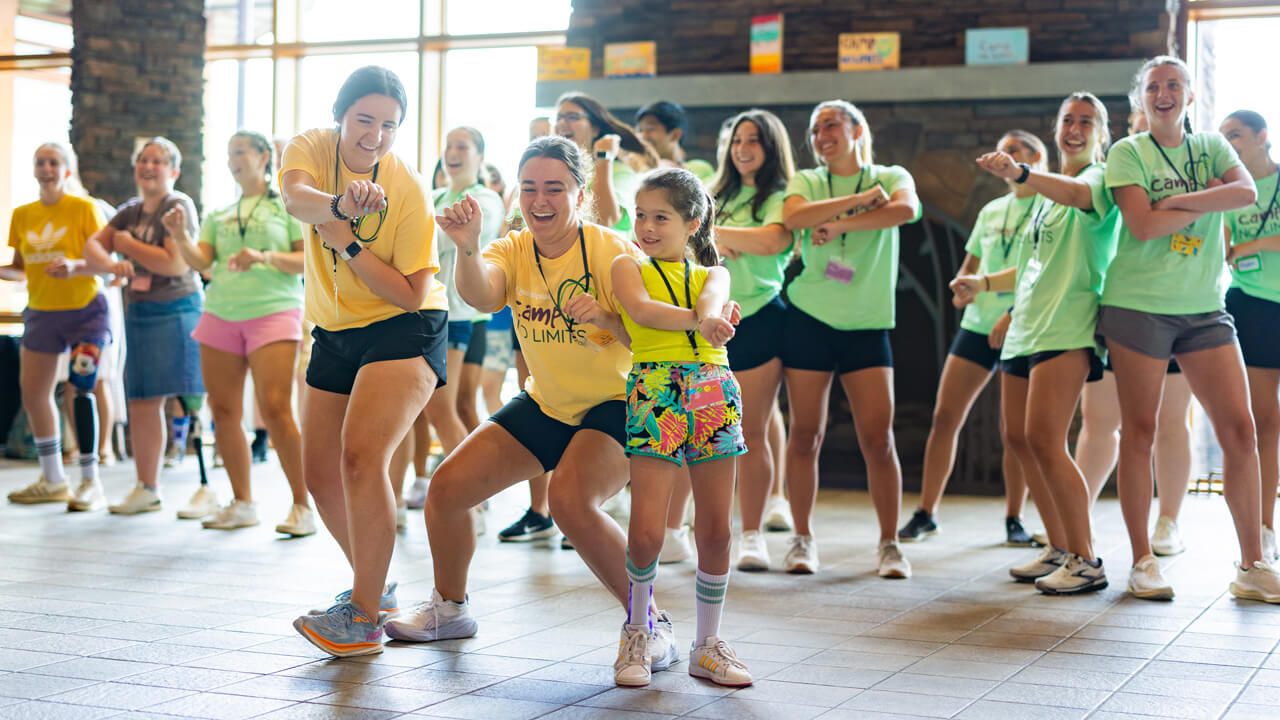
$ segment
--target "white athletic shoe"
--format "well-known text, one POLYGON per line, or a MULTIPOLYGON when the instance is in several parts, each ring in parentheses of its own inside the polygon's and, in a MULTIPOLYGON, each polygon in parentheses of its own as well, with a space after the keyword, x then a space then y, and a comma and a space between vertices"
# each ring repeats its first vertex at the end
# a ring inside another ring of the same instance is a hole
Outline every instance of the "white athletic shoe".
POLYGON ((1055 571, 1065 563, 1069 553, 1055 548, 1051 545, 1046 545, 1040 552, 1036 559, 1027 564, 1010 568, 1009 573, 1017 582, 1032 582, 1041 577, 1046 576, 1055 571))
POLYGON ((649 684, 651 679, 650 658, 648 650, 649 633, 645 625, 635 625, 623 624, 617 659, 613 666, 616 685, 623 687, 643 687, 649 684))
POLYGON ((433 590, 431 600, 417 605, 407 614, 386 623, 385 631, 388 636, 398 640, 414 642, 427 642, 441 640, 474 637, 479 626, 470 612, 469 602, 458 603, 444 600, 438 591, 433 590))
POLYGON ((160 510, 162 506, 162 502, 157 490, 138 483, 121 502, 108 507, 109 512, 116 514, 135 514, 160 510))
POLYGON ((229 504, 221 508, 211 516, 202 521, 202 526, 207 529, 231 530, 259 525, 259 520, 254 503, 237 500, 233 500, 229 504))
POLYGON ((658 672, 666 670, 673 664, 678 661, 679 653, 677 649, 673 623, 668 613, 660 610, 653 617, 653 631, 649 634, 648 649, 651 660, 650 665, 651 672, 658 672))
POLYGON ((1154 555, 1146 555, 1135 564, 1130 572, 1127 588, 1128 592, 1137 598, 1151 600, 1171 600, 1174 596, 1174 591, 1172 587, 1163 577, 1159 563, 1154 555))
POLYGON ((408 507, 414 509, 424 509, 429 485, 429 478, 425 477, 416 477, 409 489, 408 496, 406 500, 408 507))
POLYGON ((197 519, 205 517, 217 511, 219 507, 216 495, 208 485, 200 485, 187 504, 177 511, 177 517, 184 519, 197 519))
POLYGON ((1276 564, 1280 557, 1280 553, 1277 549, 1276 535, 1274 530, 1264 525, 1261 532, 1262 542, 1263 559, 1270 565, 1276 564))
POLYGON ((68 502, 67 511, 79 512, 99 510, 106 507, 106 500, 103 487, 100 481, 84 479, 73 496, 68 502))
POLYGON ((1280 574, 1265 561, 1258 561, 1248 570, 1242 569, 1237 562, 1237 573, 1236 580, 1230 584, 1230 590, 1233 595, 1240 598, 1258 600, 1269 603, 1280 604, 1280 574))
POLYGON ((1101 590, 1108 585, 1101 559, 1097 559, 1096 567, 1079 555, 1071 553, 1065 563, 1049 575, 1036 579, 1035 586, 1040 592, 1051 595, 1077 594, 1101 590))
POLYGON ((771 495, 766 507, 764 525, 765 530, 773 532, 789 532, 793 530, 790 505, 786 497, 779 495, 771 495))
POLYGON ((664 532, 664 540, 659 556, 659 564, 666 564, 679 563, 690 559, 693 555, 689 540, 689 528, 685 526, 678 529, 666 528, 664 532))
POLYGON ((770 559, 764 536, 759 530, 742 532, 739 544, 737 567, 740 571, 768 571, 770 564, 770 559))
POLYGON ((1150 543, 1153 551, 1156 555, 1163 556, 1177 555, 1185 551, 1185 545, 1181 537, 1176 521, 1171 518, 1160 516, 1157 520, 1154 533, 1151 538, 1150 543))
POLYGON ((911 577, 911 566, 908 560, 903 556, 896 540, 886 539, 879 542, 879 554, 878 573, 880 577, 892 579, 903 579, 911 577))
POLYGON ((792 539, 789 549, 784 561, 786 572, 794 574, 816 574, 819 564, 816 542, 811 536, 795 535, 792 539))
POLYGON ((316 533, 317 529, 313 510, 306 505, 293 504, 286 519, 275 527, 276 532, 296 537, 308 536, 316 533))
POLYGON ((715 636, 708 636, 702 644, 692 647, 689 658, 688 671, 691 676, 707 679, 718 685, 729 687, 744 687, 752 684, 753 679, 746 665, 741 662, 727 643, 715 636))
POLYGON ((11 503, 22 504, 35 504, 57 502, 70 502, 73 498, 68 482, 54 483, 46 482, 44 476, 40 475, 37 480, 21 489, 9 493, 7 497, 11 503))

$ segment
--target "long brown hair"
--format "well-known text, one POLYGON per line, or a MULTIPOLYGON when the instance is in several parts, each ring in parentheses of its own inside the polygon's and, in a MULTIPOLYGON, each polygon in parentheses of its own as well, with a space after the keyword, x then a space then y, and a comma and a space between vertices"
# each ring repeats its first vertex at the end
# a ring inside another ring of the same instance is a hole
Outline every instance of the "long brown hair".
POLYGON ((657 152, 635 132, 633 128, 618 118, 594 98, 579 92, 570 92, 562 95, 556 101, 557 106, 566 102, 575 104, 583 109, 590 122, 597 130, 596 136, 592 138, 593 142, 608 134, 617 134, 621 140, 621 149, 643 156, 650 167, 655 167, 661 162, 657 152))
POLYGON ((751 202, 751 217, 756 222, 763 221, 760 215, 764 202, 775 192, 784 190, 795 170, 790 143, 785 127, 777 116, 766 110, 754 108, 738 114, 729 121, 727 133, 728 140, 719 149, 717 171, 708 188, 716 202, 721 207, 738 193, 742 186, 742 177, 732 159, 732 137, 743 122, 750 122, 756 127, 765 157, 755 176, 756 193, 751 202))

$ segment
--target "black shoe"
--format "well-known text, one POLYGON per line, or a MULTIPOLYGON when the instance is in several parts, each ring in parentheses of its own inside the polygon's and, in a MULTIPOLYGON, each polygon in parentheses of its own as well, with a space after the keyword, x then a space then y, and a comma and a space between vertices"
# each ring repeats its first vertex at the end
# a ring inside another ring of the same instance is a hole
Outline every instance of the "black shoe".
POLYGON ((254 431, 254 438, 251 444, 251 456, 253 464, 259 464, 267 462, 268 458, 267 454, 268 448, 268 434, 266 430, 259 429, 254 431))
POLYGON ((918 541, 928 536, 938 534, 939 529, 931 514, 922 509, 918 509, 909 521, 898 532, 899 540, 910 542, 918 541))
POLYGON ((567 536, 561 536, 560 546, 562 550, 575 550, 574 546, 567 536))
POLYGON ((555 535, 557 531, 553 520, 548 516, 543 516, 531 508, 518 520, 498 533, 498 539, 503 542, 526 542, 551 537, 555 535))
POLYGON ((1007 538, 1005 544, 1006 546, 1017 547, 1030 547, 1034 545, 1032 536, 1024 528, 1019 517, 1014 516, 1010 516, 1005 519, 1006 534, 1007 538))

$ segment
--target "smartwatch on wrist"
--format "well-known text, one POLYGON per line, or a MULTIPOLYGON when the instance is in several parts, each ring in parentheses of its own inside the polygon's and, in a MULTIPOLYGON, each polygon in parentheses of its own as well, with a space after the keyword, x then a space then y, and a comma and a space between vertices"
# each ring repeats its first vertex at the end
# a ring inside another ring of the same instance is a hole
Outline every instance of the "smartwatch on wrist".
POLYGON ((607 160, 612 161, 615 157, 613 155, 606 151, 601 150, 596 152, 596 159, 607 160))
POLYGON ((349 261, 357 255, 361 253, 363 249, 359 242, 353 241, 346 247, 338 251, 340 257, 345 261, 349 261))
POLYGON ((1020 163, 1016 164, 1021 168, 1021 173, 1018 178, 1013 181, 1018 184, 1023 184, 1028 180, 1031 170, 1030 166, 1025 163, 1020 163))

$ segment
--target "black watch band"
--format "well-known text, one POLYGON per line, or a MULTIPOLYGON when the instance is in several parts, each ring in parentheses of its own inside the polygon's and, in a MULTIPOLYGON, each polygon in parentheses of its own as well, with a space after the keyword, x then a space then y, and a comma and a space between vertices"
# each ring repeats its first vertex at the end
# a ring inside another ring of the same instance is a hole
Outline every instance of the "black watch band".
POLYGON ((359 242, 353 241, 347 246, 339 251, 339 256, 345 261, 349 261, 361 252, 363 249, 359 242))
POLYGON ((1018 178, 1013 181, 1018 184, 1023 184, 1028 180, 1031 170, 1030 166, 1025 163, 1020 163, 1016 164, 1021 168, 1021 173, 1018 178))
POLYGON ((596 153, 596 159, 606 159, 611 161, 615 158, 607 151, 598 150, 596 153))

